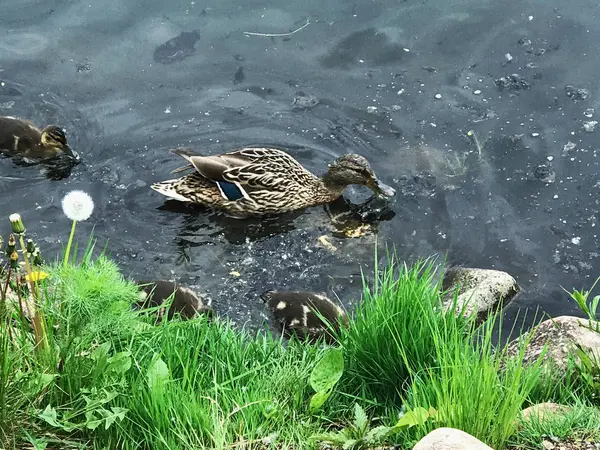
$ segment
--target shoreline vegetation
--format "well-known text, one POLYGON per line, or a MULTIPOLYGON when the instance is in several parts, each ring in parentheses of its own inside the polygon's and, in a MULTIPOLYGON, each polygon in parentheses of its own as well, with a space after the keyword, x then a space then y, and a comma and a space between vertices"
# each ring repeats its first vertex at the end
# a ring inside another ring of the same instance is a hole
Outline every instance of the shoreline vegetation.
MULTIPOLYGON (((461 429, 485 449, 593 449, 600 441, 600 359, 580 348, 573 351, 560 369, 549 358, 552 342, 546 342, 534 356, 525 356, 539 326, 527 333, 514 332, 516 339, 503 347, 494 343, 503 318, 501 305, 482 321, 457 303, 458 291, 445 291, 435 275, 441 267, 426 259, 409 266, 389 252, 386 266, 363 278, 362 299, 349 314, 348 326, 330 330, 336 339, 330 344, 277 337, 267 331, 253 333, 233 327, 226 318, 201 315, 186 321, 176 316, 156 322, 156 309, 137 310, 131 307, 139 298, 139 286, 123 276, 105 249, 98 254, 93 236, 81 253, 73 243, 77 222, 90 218, 94 204, 86 193, 68 194, 62 208, 73 223, 65 254, 53 262, 44 262, 40 248, 29 238, 19 214, 9 216, 13 233, 1 242, 0 301, 0 449, 213 449, 427 448, 427 436, 461 429), (455 300, 451 308, 443 307, 448 296, 455 300)), ((590 332, 600 333, 596 312, 600 299, 583 290, 568 293, 588 318, 580 320, 590 332)))

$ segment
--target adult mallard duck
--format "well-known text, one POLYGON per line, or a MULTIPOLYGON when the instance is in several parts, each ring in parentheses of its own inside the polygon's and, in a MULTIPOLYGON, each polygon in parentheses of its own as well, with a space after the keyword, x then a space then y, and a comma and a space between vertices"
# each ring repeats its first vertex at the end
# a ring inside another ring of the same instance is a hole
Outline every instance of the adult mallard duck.
POLYGON ((8 116, 0 116, 0 150, 11 156, 16 156, 24 159, 30 162, 64 156, 69 160, 75 163, 79 162, 79 155, 69 147, 64 131, 59 127, 54 125, 48 126, 40 130, 33 123, 29 121, 8 116))
POLYGON ((169 180, 153 184, 151 188, 166 196, 180 201, 196 203, 223 210, 231 216, 239 218, 283 213, 331 202, 340 197, 347 186, 354 184, 365 185, 378 194, 388 197, 395 195, 395 190, 379 181, 366 159, 358 154, 344 154, 328 165, 328 172, 321 177, 317 177, 306 169, 291 156, 282 150, 271 148, 255 148, 247 147, 223 154, 211 156, 200 156, 191 154, 187 149, 179 148, 170 151, 188 160, 189 164, 173 171, 175 173, 190 169, 195 171, 179 179, 169 180))

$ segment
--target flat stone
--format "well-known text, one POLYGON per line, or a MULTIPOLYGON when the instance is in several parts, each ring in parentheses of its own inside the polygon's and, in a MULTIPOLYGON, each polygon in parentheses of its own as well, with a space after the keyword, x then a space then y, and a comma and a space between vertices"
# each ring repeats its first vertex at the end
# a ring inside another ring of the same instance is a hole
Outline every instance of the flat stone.
MULTIPOLYGON (((572 316, 561 316, 541 322, 537 327, 511 342, 508 346, 508 355, 513 356, 518 355, 521 339, 531 335, 531 339, 525 351, 524 358, 524 364, 534 363, 540 356, 547 342, 549 348, 543 358, 544 363, 552 362, 557 369, 562 371, 566 369, 570 355, 579 360, 575 352, 579 348, 593 358, 600 358, 600 334, 589 328, 590 321, 572 316)), ((593 327, 598 327, 599 322, 591 321, 593 327)))
POLYGON ((521 415, 523 421, 527 421, 534 417, 541 421, 550 417, 558 415, 564 415, 570 412, 571 408, 568 406, 550 402, 546 402, 544 403, 536 404, 522 410, 521 415))
POLYGON ((421 439, 413 448, 413 450, 493 450, 492 448, 464 431, 452 428, 443 427, 434 430, 421 439))
POLYGON ((444 275, 442 285, 443 291, 449 291, 444 301, 444 308, 452 307, 454 293, 458 288, 458 295, 456 309, 456 314, 459 314, 461 309, 465 306, 465 315, 476 313, 478 322, 485 320, 490 312, 509 303, 520 290, 516 280, 510 275, 502 271, 488 269, 468 268, 458 266, 447 269, 444 275))

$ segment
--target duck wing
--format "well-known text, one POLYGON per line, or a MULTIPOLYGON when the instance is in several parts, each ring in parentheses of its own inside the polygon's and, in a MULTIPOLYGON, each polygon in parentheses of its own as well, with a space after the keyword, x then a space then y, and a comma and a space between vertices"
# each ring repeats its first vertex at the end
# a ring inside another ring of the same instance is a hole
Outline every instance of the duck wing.
POLYGON ((281 150, 270 148, 244 148, 228 153, 210 156, 203 156, 191 155, 186 149, 176 149, 172 151, 185 158, 190 164, 176 171, 193 168, 202 176, 216 183, 223 197, 229 200, 234 200, 251 197, 251 193, 256 191, 287 192, 294 187, 304 186, 314 182, 316 177, 309 172, 287 153, 281 150))

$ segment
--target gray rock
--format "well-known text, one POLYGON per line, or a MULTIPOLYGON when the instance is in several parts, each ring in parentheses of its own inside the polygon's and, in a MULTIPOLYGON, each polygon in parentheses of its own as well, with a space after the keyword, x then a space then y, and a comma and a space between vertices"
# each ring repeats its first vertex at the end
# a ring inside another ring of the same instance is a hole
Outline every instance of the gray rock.
POLYGON ((464 431, 452 428, 443 427, 433 430, 419 441, 413 448, 413 450, 493 450, 492 448, 464 431))
MULTIPOLYGON (((591 357, 600 358, 600 334, 589 328, 590 322, 589 320, 571 316, 562 316, 550 319, 543 322, 526 334, 512 341, 508 346, 508 356, 514 356, 518 354, 521 340, 527 336, 531 338, 524 355, 524 364, 536 363, 544 348, 545 344, 548 344, 548 350, 542 360, 554 369, 565 371, 569 360, 569 356, 573 356, 577 362, 578 358, 575 352, 579 347, 591 357)), ((600 322, 591 322, 592 326, 598 327, 600 322)))
POLYGON ((442 284, 443 291, 449 291, 444 301, 444 308, 452 307, 454 293, 458 288, 458 295, 456 309, 457 315, 464 306, 466 315, 476 313, 478 322, 484 321, 491 311, 510 302, 521 289, 514 278, 505 272, 489 269, 467 268, 458 266, 446 269, 442 284))
POLYGON ((546 402, 544 403, 536 404, 526 408, 521 411, 521 417, 522 421, 527 421, 532 419, 534 420, 543 421, 558 415, 568 415, 572 410, 572 408, 568 406, 550 402, 546 402))

